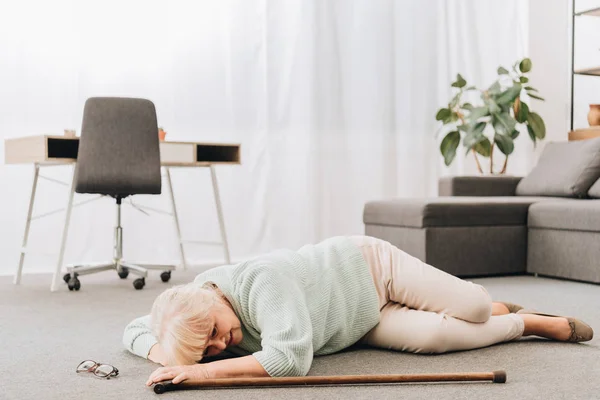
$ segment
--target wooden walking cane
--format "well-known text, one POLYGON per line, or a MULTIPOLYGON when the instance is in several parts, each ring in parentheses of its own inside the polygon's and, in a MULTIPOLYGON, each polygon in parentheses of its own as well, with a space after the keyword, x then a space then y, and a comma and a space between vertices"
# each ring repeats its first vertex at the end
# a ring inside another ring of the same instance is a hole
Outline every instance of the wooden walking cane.
POLYGON ((291 386, 345 385, 388 383, 444 382, 462 382, 485 381, 496 383, 505 383, 507 378, 506 371, 496 371, 492 372, 472 373, 413 374, 389 375, 352 375, 330 376, 287 377, 247 378, 208 379, 199 384, 189 385, 184 382, 174 385, 171 380, 157 383, 152 387, 155 393, 160 394, 170 391, 190 389, 211 388, 270 386, 268 387, 291 386))

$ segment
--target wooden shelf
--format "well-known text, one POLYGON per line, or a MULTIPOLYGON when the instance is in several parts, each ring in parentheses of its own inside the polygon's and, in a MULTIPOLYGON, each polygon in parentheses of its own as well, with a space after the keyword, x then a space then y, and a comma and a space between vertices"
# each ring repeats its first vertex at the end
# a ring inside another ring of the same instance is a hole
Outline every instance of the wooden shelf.
POLYGON ((600 137, 600 127, 588 127, 590 128, 577 129, 569 132, 568 140, 570 141, 590 139, 600 137))
POLYGON ((600 17, 600 7, 596 7, 598 8, 595 8, 579 12, 575 13, 576 16, 593 16, 600 17))
POLYGON ((579 75, 596 76, 600 76, 600 67, 593 67, 595 68, 579 69, 574 71, 575 74, 579 75))

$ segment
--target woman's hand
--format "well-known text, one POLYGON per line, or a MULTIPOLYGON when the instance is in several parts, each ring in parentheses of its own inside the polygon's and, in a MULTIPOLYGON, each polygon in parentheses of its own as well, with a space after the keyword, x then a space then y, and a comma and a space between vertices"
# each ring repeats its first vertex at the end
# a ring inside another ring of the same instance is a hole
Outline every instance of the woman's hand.
POLYGON ((164 367, 159 368, 152 373, 146 383, 147 386, 151 386, 152 384, 171 379, 174 384, 184 382, 191 384, 199 384, 204 380, 209 378, 209 374, 205 365, 199 364, 187 365, 164 367))

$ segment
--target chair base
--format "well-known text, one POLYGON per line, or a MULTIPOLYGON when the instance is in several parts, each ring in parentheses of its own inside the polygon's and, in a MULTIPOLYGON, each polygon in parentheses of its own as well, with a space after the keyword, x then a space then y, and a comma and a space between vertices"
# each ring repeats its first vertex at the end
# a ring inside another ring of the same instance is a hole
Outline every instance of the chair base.
POLYGON ((123 251, 123 230, 121 226, 121 197, 117 197, 117 213, 116 224, 114 234, 114 251, 112 263, 107 263, 67 266, 68 273, 63 276, 63 280, 68 284, 69 290, 79 290, 81 286, 78 276, 90 274, 110 270, 116 270, 120 278, 125 279, 130 272, 141 277, 133 281, 133 285, 137 290, 142 289, 145 285, 145 279, 148 275, 148 270, 162 270, 161 279, 164 282, 168 282, 171 276, 171 272, 177 268, 173 265, 155 264, 138 264, 128 262, 122 259, 123 251))
POLYGON ((163 271, 160 278, 164 282, 169 282, 171 275, 171 271, 175 270, 176 266, 172 265, 158 264, 135 264, 121 260, 111 262, 110 264, 105 263, 82 265, 66 266, 68 273, 63 276, 63 280, 68 284, 69 290, 80 290, 81 284, 78 278, 81 275, 86 275, 111 270, 116 270, 120 278, 125 279, 130 272, 141 277, 133 281, 133 285, 137 290, 142 289, 145 285, 145 279, 148 275, 148 270, 156 270, 163 271))

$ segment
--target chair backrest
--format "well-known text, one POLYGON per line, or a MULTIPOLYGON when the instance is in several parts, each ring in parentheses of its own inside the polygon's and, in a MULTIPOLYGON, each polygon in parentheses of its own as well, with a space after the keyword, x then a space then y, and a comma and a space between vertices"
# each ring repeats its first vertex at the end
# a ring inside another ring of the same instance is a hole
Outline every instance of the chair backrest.
POLYGON ((156 112, 154 104, 147 99, 103 97, 96 97, 87 99, 85 105, 76 168, 75 192, 80 193, 96 193, 110 195, 114 197, 124 197, 135 194, 161 194, 160 153, 156 112))

